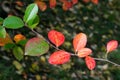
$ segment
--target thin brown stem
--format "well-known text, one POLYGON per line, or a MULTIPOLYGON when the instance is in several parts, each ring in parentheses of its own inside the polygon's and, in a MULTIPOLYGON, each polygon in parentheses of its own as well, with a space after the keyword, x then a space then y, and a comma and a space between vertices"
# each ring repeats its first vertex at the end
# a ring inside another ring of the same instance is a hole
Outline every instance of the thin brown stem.
POLYGON ((45 39, 42 35, 35 31, 36 30, 31 29, 31 31, 35 33, 38 37, 45 39))
POLYGON ((52 44, 47 40, 46 40, 48 44, 49 44, 54 48, 57 50, 62 50, 52 44))
POLYGON ((104 61, 112 64, 116 66, 119 66, 120 68, 120 65, 111 61, 107 59, 95 58, 93 59, 100 61, 104 61))

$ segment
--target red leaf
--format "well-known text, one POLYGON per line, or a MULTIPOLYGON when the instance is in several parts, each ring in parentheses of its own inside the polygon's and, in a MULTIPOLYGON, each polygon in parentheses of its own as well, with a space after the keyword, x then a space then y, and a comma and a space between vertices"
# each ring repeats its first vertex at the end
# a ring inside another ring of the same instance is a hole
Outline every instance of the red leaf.
POLYGON ((64 1, 62 7, 64 11, 65 9, 65 11, 69 9, 73 6, 72 2, 68 1, 64 1))
POLYGON ((78 0, 72 0, 73 5, 74 4, 77 4, 78 2, 78 0))
POLYGON ((62 33, 55 30, 52 30, 48 32, 48 37, 50 41, 58 47, 64 43, 65 38, 63 34, 62 33))
POLYGON ((83 48, 79 50, 77 54, 79 58, 80 57, 85 57, 91 54, 92 52, 92 50, 88 48, 83 48))
POLYGON ((56 5, 56 0, 49 0, 50 8, 54 8, 56 5))
POLYGON ((96 66, 96 62, 95 62, 94 58, 90 57, 91 56, 86 56, 85 61, 88 68, 88 69, 93 70, 95 67, 96 66))
POLYGON ((114 50, 118 47, 118 41, 116 40, 112 40, 108 42, 107 45, 107 53, 108 53, 114 50))
POLYGON ((59 50, 61 51, 57 51, 52 54, 49 58, 49 63, 52 64, 63 64, 69 61, 71 56, 70 53, 66 52, 67 51, 59 50))
POLYGON ((73 40, 73 45, 75 52, 76 52, 81 49, 85 47, 87 42, 87 38, 86 34, 82 33, 80 33, 76 35, 73 40))
POLYGON ((91 2, 97 5, 99 1, 100 0, 91 0, 91 2))
POLYGON ((36 2, 38 6, 41 11, 45 11, 47 8, 47 6, 45 2, 40 1, 36 1, 36 2))

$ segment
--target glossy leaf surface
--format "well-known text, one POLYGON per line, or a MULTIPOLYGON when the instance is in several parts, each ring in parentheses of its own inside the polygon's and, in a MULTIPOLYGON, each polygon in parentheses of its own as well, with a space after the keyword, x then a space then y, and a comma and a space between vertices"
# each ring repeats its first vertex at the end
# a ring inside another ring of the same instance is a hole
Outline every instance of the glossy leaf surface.
POLYGON ((27 8, 25 12, 24 19, 24 20, 26 23, 30 20, 36 17, 36 15, 38 12, 38 8, 37 4, 33 3, 34 4, 30 4, 27 8))
POLYGON ((82 33, 77 34, 74 38, 73 41, 74 52, 75 51, 76 52, 81 49, 85 47, 87 42, 87 38, 86 34, 82 33))
POLYGON ((27 22, 29 28, 33 29, 34 28, 39 24, 39 19, 38 15, 34 15, 36 16, 27 22))
POLYGON ((38 37, 35 37, 31 39, 26 43, 25 48, 25 55, 34 56, 39 56, 46 53, 48 51, 49 47, 48 43, 43 39, 38 37))
POLYGON ((57 51, 51 54, 51 56, 49 58, 49 63, 52 64, 63 64, 69 61, 70 59, 70 55, 71 57, 70 53, 66 52, 67 51, 59 50, 61 51, 57 51))
POLYGON ((91 56, 86 56, 85 61, 88 68, 88 69, 93 70, 95 67, 96 66, 96 62, 95 62, 94 58, 90 57, 91 56))
POLYGON ((64 43, 65 38, 63 34, 62 33, 55 30, 52 30, 48 32, 48 37, 51 42, 58 47, 64 43))

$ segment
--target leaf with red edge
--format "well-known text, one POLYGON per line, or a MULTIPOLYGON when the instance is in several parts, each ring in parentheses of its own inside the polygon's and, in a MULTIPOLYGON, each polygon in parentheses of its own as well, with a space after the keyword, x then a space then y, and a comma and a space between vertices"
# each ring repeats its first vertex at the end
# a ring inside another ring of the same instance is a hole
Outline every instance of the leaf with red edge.
POLYGON ((69 61, 71 56, 70 53, 67 52, 62 50, 61 50, 54 52, 49 58, 49 60, 48 60, 50 64, 63 64, 69 61))
POLYGON ((62 7, 64 11, 65 9, 65 11, 69 9, 73 6, 72 2, 68 1, 64 1, 62 7))
POLYGON ((82 33, 77 34, 74 38, 73 41, 74 52, 75 51, 76 52, 85 47, 87 42, 87 38, 86 34, 82 33))
POLYGON ((72 0, 73 5, 74 4, 77 4, 78 2, 78 0, 72 0))
POLYGON ((99 2, 99 0, 91 0, 91 2, 97 5, 99 2))
POLYGON ((49 0, 50 8, 54 8, 56 5, 56 0, 49 0))
POLYGON ((47 42, 43 39, 39 37, 35 37, 31 39, 26 43, 25 48, 25 55, 34 56, 39 56, 44 54, 49 50, 49 46, 47 42))
POLYGON ((95 67, 96 66, 96 62, 95 62, 94 58, 90 57, 91 56, 86 56, 85 61, 88 68, 88 69, 93 70, 95 67))
POLYGON ((64 43, 65 39, 64 35, 62 33, 55 30, 50 30, 48 33, 48 37, 50 41, 58 47, 64 43))
POLYGON ((116 40, 112 40, 108 42, 107 45, 107 53, 108 53, 114 50, 118 47, 118 41, 116 40))
POLYGON ((38 1, 36 2, 38 6, 41 11, 45 11, 47 8, 47 6, 45 2, 41 1, 38 1))
POLYGON ((85 57, 91 54, 92 52, 92 50, 88 48, 83 48, 79 50, 77 54, 77 56, 83 58, 81 57, 85 57))

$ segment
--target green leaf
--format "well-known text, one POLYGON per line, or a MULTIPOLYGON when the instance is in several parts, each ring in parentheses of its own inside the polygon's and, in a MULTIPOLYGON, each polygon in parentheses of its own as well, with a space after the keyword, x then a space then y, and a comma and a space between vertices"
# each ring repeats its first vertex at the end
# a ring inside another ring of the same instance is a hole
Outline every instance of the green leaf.
POLYGON ((33 29, 34 28, 39 24, 39 18, 37 14, 35 17, 28 21, 28 23, 27 23, 29 28, 33 29))
POLYGON ((44 54, 49 50, 49 46, 47 42, 43 39, 38 37, 33 37, 35 38, 30 39, 27 43, 25 47, 25 55, 34 56, 38 56, 44 54))
POLYGON ((10 49, 14 49, 12 48, 16 45, 13 43, 7 43, 6 45, 5 43, 4 49, 7 49, 5 50, 10 49))
POLYGON ((3 18, 0 17, 0 26, 3 22, 3 18))
POLYGON ((38 8, 37 4, 33 3, 34 4, 30 4, 27 8, 25 12, 24 19, 24 20, 26 23, 30 20, 36 17, 36 15, 38 12, 38 8))
POLYGON ((25 45, 27 42, 27 40, 20 40, 17 44, 21 46, 25 46, 25 45))
POLYGON ((2 26, 0 26, 0 38, 5 38, 6 36, 6 31, 4 27, 2 26))
POLYGON ((13 53, 16 59, 20 61, 21 60, 23 59, 23 50, 19 47, 17 46, 13 48, 13 53))
POLYGON ((10 16, 8 17, 4 20, 3 25, 4 26, 7 28, 13 29, 17 29, 23 27, 24 25, 23 21, 19 18, 15 16, 10 16))

